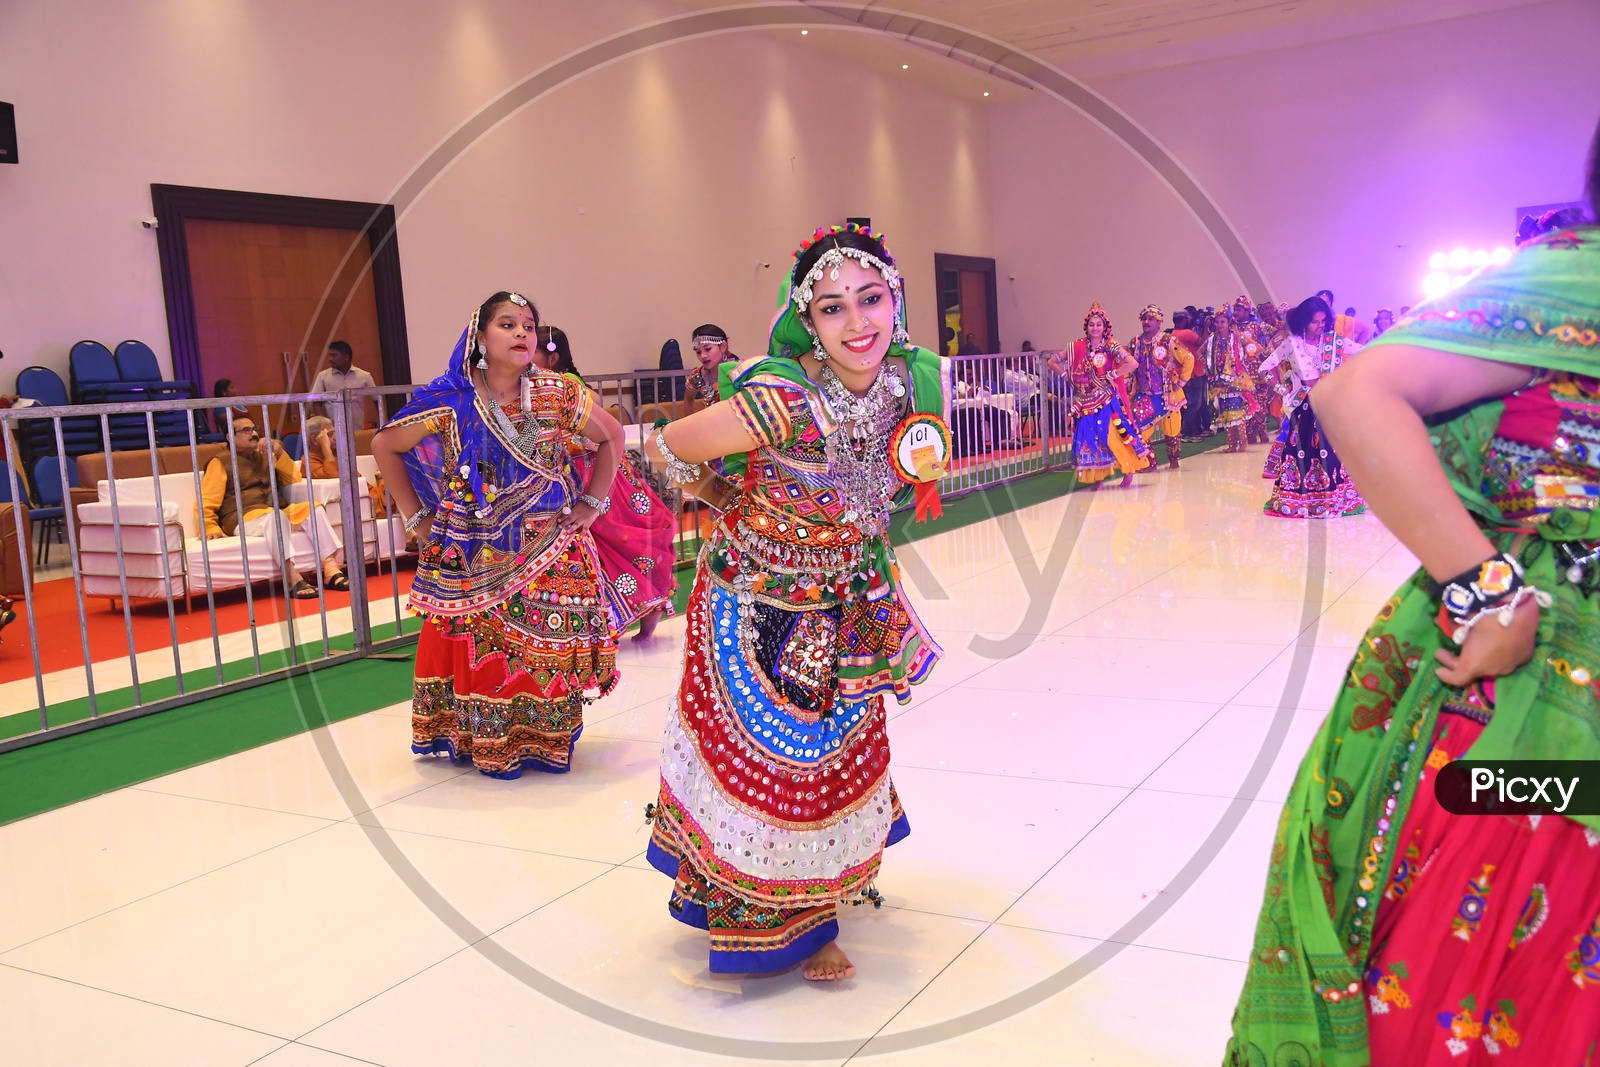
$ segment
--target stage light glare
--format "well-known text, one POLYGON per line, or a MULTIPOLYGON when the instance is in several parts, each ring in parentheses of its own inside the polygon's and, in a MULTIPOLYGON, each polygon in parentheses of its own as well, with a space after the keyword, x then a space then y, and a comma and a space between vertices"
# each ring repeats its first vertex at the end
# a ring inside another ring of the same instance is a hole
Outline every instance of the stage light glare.
POLYGON ((1509 247, 1502 246, 1496 248, 1492 254, 1491 261, 1496 264, 1504 263, 1510 259, 1513 253, 1509 247))
POLYGON ((1471 265, 1475 268, 1480 268, 1487 265, 1490 260, 1490 255, 1488 251, 1480 249, 1473 253, 1471 260, 1471 265))
POLYGON ((1422 286, 1423 293, 1427 299, 1432 299, 1448 291, 1452 285, 1450 276, 1442 272, 1434 272, 1429 274, 1423 279, 1422 286))
POLYGON ((1428 266, 1431 271, 1443 271, 1448 265, 1448 257, 1446 253, 1442 252, 1436 252, 1428 259, 1428 266))
POLYGON ((1458 270, 1466 268, 1470 264, 1471 255, 1470 251, 1463 247, 1452 251, 1449 257, 1449 266, 1454 269, 1458 270))

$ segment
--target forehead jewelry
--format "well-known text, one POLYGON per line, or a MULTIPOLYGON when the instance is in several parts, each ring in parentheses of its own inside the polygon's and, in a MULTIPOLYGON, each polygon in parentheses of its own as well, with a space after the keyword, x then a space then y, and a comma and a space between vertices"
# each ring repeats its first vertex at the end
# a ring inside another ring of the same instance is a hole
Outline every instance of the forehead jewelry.
POLYGON ((856 260, 862 267, 876 270, 890 290, 895 312, 894 342, 903 346, 909 343, 909 336, 903 325, 904 298, 901 275, 894 264, 864 250, 836 245, 824 252, 803 279, 791 287, 790 295, 802 322, 814 342, 814 354, 820 361, 830 358, 806 314, 814 295, 814 286, 826 273, 831 281, 839 281, 839 267, 848 259, 856 260))

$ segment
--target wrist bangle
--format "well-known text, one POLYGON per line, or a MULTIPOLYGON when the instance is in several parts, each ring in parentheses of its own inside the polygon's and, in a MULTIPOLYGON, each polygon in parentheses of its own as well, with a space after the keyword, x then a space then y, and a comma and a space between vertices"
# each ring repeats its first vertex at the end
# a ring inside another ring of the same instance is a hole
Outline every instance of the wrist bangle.
POLYGON ((433 514, 432 510, 424 506, 404 520, 404 528, 407 533, 415 532, 422 522, 425 519, 433 514))
POLYGON ((1527 583, 1521 565, 1515 557, 1502 552, 1440 586, 1441 607, 1436 621, 1448 637, 1459 646, 1465 642, 1473 627, 1486 615, 1498 615, 1502 625, 1509 626, 1516 608, 1526 600, 1533 599, 1541 607, 1549 607, 1553 602, 1550 595, 1527 583))
POLYGON ((581 502, 589 505, 600 515, 606 514, 610 506, 610 502, 609 498, 601 498, 588 493, 582 493, 579 498, 581 502))
POLYGON ((658 427, 653 436, 653 441, 666 462, 666 478, 677 485, 684 485, 697 481, 701 475, 700 465, 687 463, 679 459, 667 445, 664 439, 664 427, 658 427))

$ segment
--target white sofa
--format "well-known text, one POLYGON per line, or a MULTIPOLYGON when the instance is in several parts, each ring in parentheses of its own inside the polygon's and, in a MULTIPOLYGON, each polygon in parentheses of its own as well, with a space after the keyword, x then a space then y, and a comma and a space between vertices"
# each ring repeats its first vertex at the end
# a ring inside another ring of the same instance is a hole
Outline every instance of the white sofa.
MULTIPOLYGON (((156 509, 156 478, 126 478, 116 480, 117 523, 113 522, 111 487, 105 479, 97 484, 97 501, 78 507, 80 563, 86 596, 120 599, 123 591, 117 563, 121 558, 130 599, 165 599, 169 591, 189 609, 192 594, 238 588, 246 584, 246 553, 250 582, 278 579, 264 539, 235 536, 204 541, 198 519, 195 474, 187 472, 160 476, 161 508, 156 509)), ((405 542, 403 524, 396 515, 385 521, 374 520, 366 480, 376 469, 371 458, 363 455, 358 493, 362 514, 362 558, 367 562, 389 558, 391 545, 403 554, 405 542)), ((343 523, 339 480, 329 479, 281 487, 285 501, 293 503, 313 499, 324 506, 329 521, 346 542, 346 559, 355 558, 343 523)), ((318 563, 308 528, 292 530, 290 544, 294 566, 306 574, 314 573, 318 563)))

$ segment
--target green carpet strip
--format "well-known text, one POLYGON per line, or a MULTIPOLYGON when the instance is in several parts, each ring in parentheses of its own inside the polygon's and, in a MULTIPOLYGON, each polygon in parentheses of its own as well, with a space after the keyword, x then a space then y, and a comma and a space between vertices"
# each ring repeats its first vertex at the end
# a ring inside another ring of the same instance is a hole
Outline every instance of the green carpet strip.
MULTIPOLYGON (((0 825, 406 701, 411 695, 412 665, 409 655, 403 660, 367 659, 333 666, 0 755, 0 825)), ((942 518, 915 524, 908 510, 893 519, 891 541, 902 544, 954 530, 1065 495, 1081 487, 1072 472, 1054 470, 945 501, 942 518)), ((22 735, 39 727, 35 709, 0 717, 0 739, 22 735)), ((88 700, 81 699, 50 706, 50 722, 57 726, 89 717, 88 700)), ((97 694, 101 714, 134 706, 132 688, 97 694)), ((140 694, 146 702, 174 694, 175 682, 169 678, 143 683, 140 694)), ((691 565, 680 565, 676 610, 684 611, 692 579, 691 565)), ((185 673, 185 687, 198 688, 216 683, 215 667, 185 673)), ((1225 435, 1183 445, 1184 457, 1223 446, 1225 435)), ((249 676, 254 668, 248 659, 223 665, 225 681, 249 676)), ((263 671, 285 666, 287 652, 261 655, 263 671)), ((301 646, 300 662, 322 657, 321 639, 301 646)), ((352 639, 349 634, 329 639, 333 652, 349 651, 352 639)), ((374 629, 378 641, 393 635, 393 623, 374 629)), ((397 724, 396 745, 406 744, 407 730, 397 724)))

